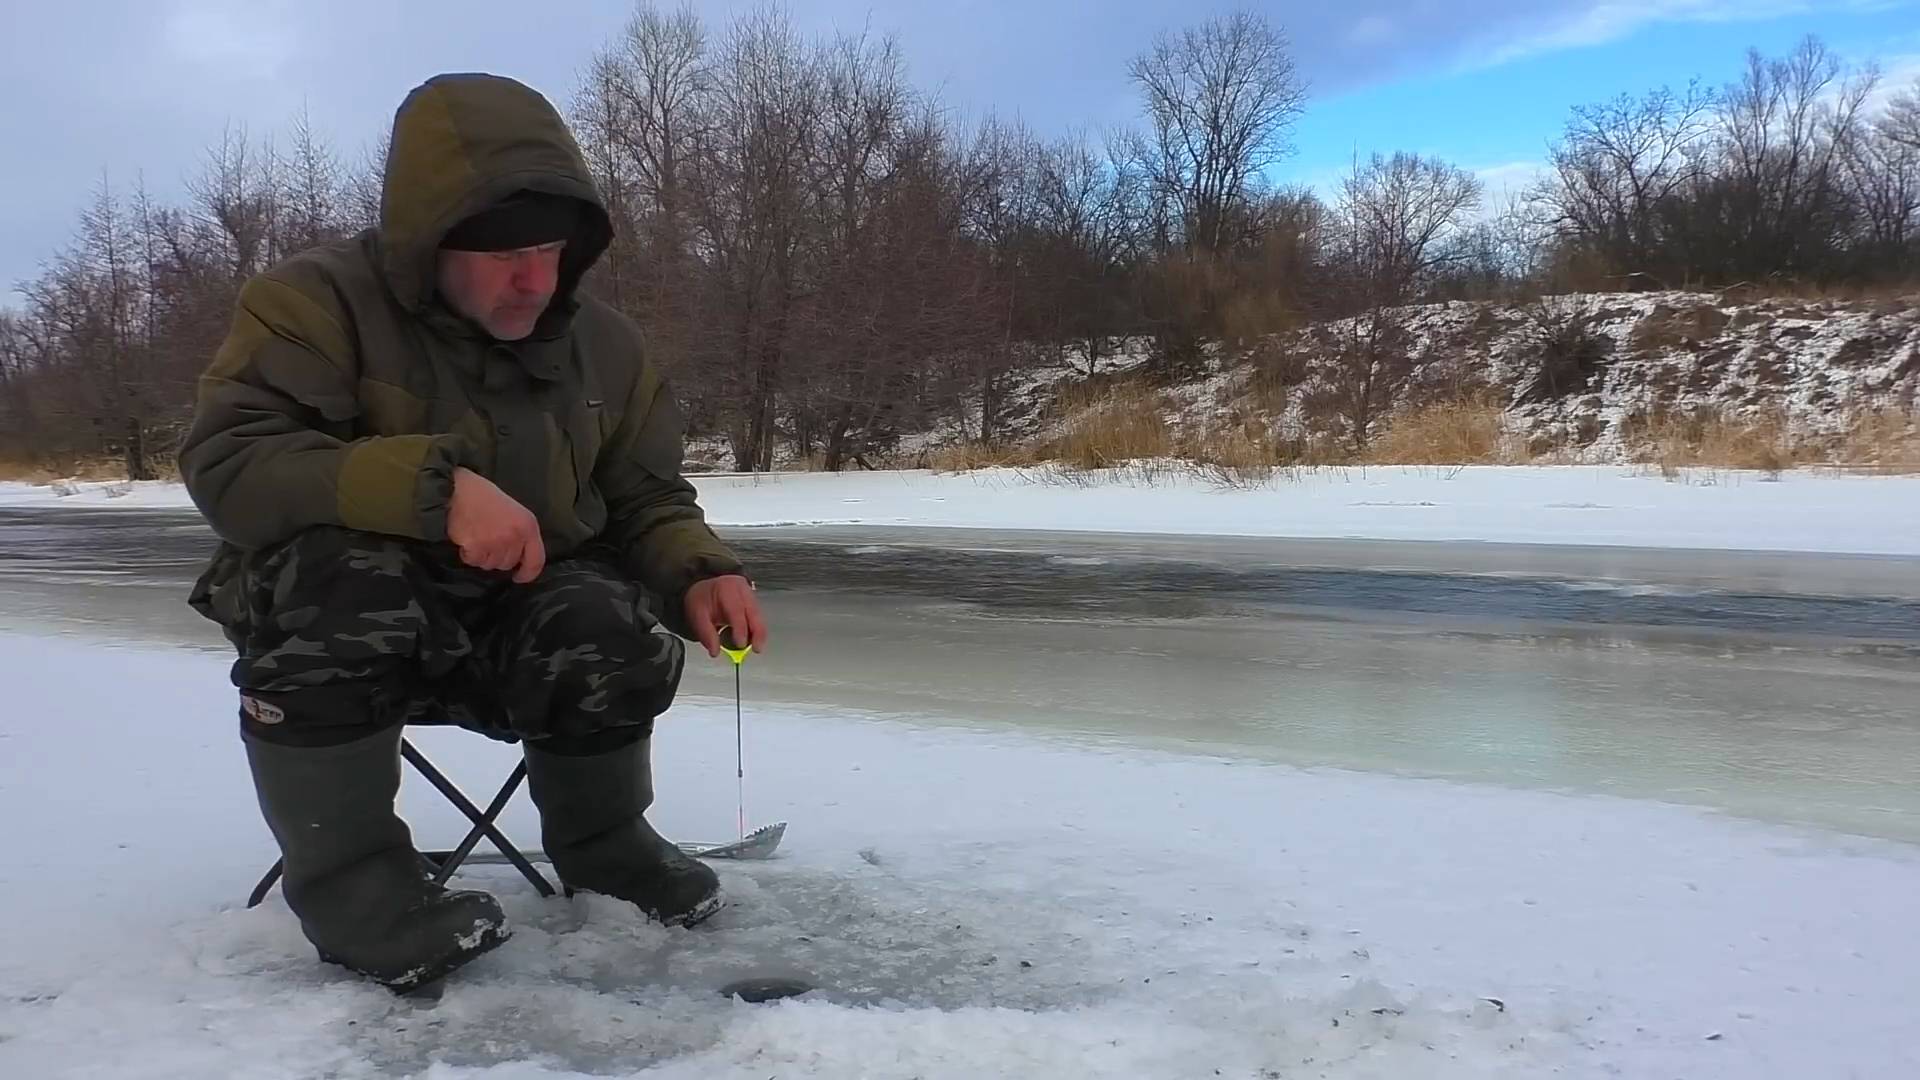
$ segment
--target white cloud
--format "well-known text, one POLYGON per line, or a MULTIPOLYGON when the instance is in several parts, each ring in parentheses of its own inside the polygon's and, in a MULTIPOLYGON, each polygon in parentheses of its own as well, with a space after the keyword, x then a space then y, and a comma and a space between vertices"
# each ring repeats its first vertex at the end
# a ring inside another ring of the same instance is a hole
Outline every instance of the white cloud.
POLYGON ((1503 200, 1507 192, 1524 190, 1548 170, 1547 163, 1535 160, 1506 162, 1482 167, 1471 170, 1484 186, 1487 202, 1503 200))
POLYGON ((1349 35, 1349 39, 1356 45, 1379 45, 1390 41, 1398 36, 1398 28, 1392 20, 1380 15, 1370 15, 1356 22, 1349 35))
POLYGON ((1911 91, 1920 92, 1920 53, 1907 53, 1879 57, 1880 80, 1867 102, 1867 112, 1877 113, 1884 109, 1896 96, 1911 91))
POLYGON ((1483 51, 1464 58, 1467 68, 1490 67, 1533 56, 1609 43, 1626 37, 1645 26, 1667 23, 1714 23, 1762 21, 1802 14, 1881 11, 1904 6, 1901 0, 1604 0, 1537 22, 1519 36, 1495 43, 1483 51))

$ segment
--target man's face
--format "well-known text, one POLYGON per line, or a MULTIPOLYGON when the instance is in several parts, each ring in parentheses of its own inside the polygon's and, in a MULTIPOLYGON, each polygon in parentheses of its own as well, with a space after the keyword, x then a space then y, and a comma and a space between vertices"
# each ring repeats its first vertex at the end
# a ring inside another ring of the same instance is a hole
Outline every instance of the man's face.
POLYGON ((438 262, 438 290, 451 308, 479 324, 496 339, 515 342, 528 336, 551 300, 557 286, 557 278, 564 240, 539 246, 507 251, 474 251, 440 250, 438 262))

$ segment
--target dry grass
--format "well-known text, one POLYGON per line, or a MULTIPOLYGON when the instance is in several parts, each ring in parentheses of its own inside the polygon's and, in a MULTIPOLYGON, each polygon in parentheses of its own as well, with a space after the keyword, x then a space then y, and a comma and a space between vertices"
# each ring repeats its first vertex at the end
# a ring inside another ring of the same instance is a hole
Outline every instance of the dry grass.
POLYGON ((1831 449, 1830 462, 1853 469, 1890 474, 1920 474, 1920 418, 1913 411, 1894 408, 1882 408, 1857 412, 1845 433, 1831 449))
POLYGON ((1370 463, 1386 465, 1473 464, 1516 464, 1525 459, 1524 448, 1506 432, 1502 410, 1496 403, 1478 398, 1442 402, 1414 409, 1392 420, 1386 430, 1373 441, 1366 458, 1370 463))
POLYGON ((9 457, 0 459, 0 481, 43 484, 57 478, 56 474, 42 464, 9 457))
POLYGON ((1776 475, 1802 460, 1801 448, 1796 446, 1784 417, 1774 412, 1752 417, 1729 417, 1712 409, 1686 413, 1663 412, 1629 417, 1622 425, 1622 436, 1633 462, 1657 466, 1664 477, 1675 478, 1686 468, 1722 468, 1752 470, 1776 475))
POLYGON ((1869 303, 1891 305, 1909 305, 1920 295, 1920 281, 1861 283, 1824 283, 1800 281, 1766 281, 1757 283, 1741 283, 1710 291, 1716 293, 1722 301, 1748 303, 1766 300, 1795 300, 1809 302, 1869 303))
POLYGON ((1030 446, 991 445, 968 441, 932 449, 924 457, 924 467, 938 473, 957 473, 983 469, 1031 466, 1037 463, 1035 449, 1030 446))
MULTIPOLYGON (((46 484, 65 478, 86 482, 124 481, 127 477, 124 459, 117 457, 88 457, 62 456, 37 459, 14 455, 0 456, 0 481, 46 484)), ((155 458, 151 464, 163 480, 176 480, 177 476, 172 459, 155 458)))
POLYGON ((1175 455, 1190 464, 1194 472, 1209 483, 1232 488, 1258 487, 1270 482, 1277 470, 1294 468, 1305 463, 1306 449, 1299 442, 1276 438, 1269 426, 1258 419, 1250 418, 1236 425, 1222 425, 1184 434, 1176 448, 1175 455))
POLYGON ((1191 433, 1181 439, 1178 452, 1180 457, 1194 462, 1231 468, 1248 468, 1288 464, 1291 456, 1258 424, 1250 422, 1239 426, 1224 426, 1191 433))
POLYGON ((1070 389, 1063 393, 1057 407, 1063 415, 1060 435, 1039 448, 1038 456, 1080 469, 1100 469, 1142 460, 1166 458, 1172 454, 1174 440, 1166 418, 1167 406, 1161 396, 1136 386, 1120 385, 1104 392, 1070 389))

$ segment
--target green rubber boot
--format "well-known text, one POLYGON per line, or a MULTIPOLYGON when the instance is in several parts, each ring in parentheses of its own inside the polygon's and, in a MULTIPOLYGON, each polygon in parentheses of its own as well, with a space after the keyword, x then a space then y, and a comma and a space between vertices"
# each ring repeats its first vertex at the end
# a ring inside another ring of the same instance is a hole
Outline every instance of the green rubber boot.
POLYGON ((689 926, 706 919, 725 905, 716 872, 656 833, 643 815, 653 801, 648 737, 611 751, 580 756, 551 753, 530 742, 525 747, 529 792, 541 815, 543 848, 559 876, 569 888, 608 895, 633 903, 650 917, 670 926, 689 926))
POLYGON ((369 977, 401 994, 419 990, 506 941, 511 933, 497 901, 483 892, 450 890, 433 882, 393 804, 400 785, 399 725, 349 744, 314 748, 281 746, 243 734, 262 813, 283 854, 283 895, 322 959, 369 977))

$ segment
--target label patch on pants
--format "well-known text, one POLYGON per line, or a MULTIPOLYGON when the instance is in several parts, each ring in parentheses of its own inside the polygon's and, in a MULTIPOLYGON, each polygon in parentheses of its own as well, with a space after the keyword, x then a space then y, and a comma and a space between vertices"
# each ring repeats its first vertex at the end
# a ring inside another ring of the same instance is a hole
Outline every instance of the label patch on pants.
POLYGON ((256 722, 265 725, 279 724, 285 720, 285 712, 281 708, 246 695, 241 695, 242 710, 256 722))

